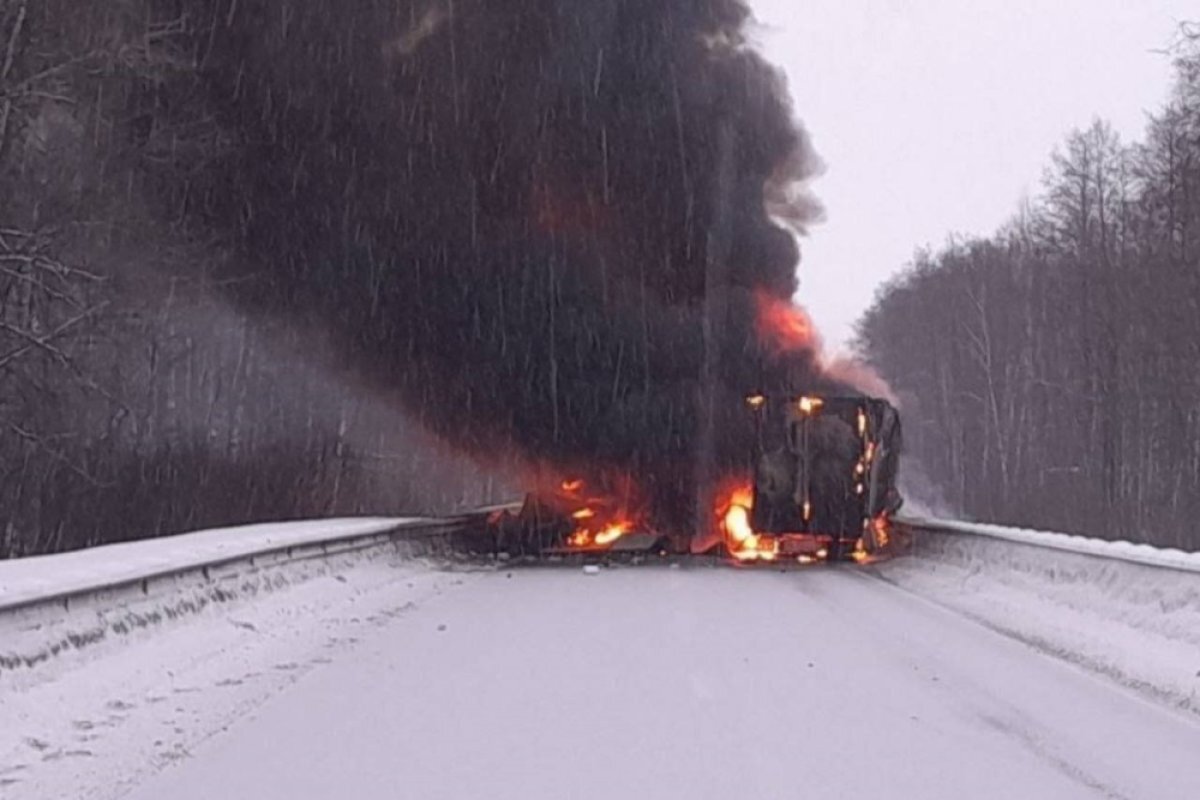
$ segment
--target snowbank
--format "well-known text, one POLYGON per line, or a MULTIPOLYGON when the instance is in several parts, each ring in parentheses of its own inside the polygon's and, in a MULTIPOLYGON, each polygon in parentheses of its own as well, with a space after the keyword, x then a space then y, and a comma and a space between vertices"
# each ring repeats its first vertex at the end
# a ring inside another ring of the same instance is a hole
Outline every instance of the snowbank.
POLYGON ((315 544, 350 536, 380 533, 402 526, 432 521, 419 518, 356 518, 258 524, 218 529, 111 545, 54 555, 0 561, 0 610, 44 598, 86 591, 155 575, 198 567, 214 561, 243 557, 266 550, 315 544))
MULTIPOLYGON (((431 569, 421 561, 385 556, 380 547, 258 571, 273 574, 246 603, 230 598, 166 625, 81 650, 72 649, 32 670, 0 671, 0 798, 7 800, 44 800, 48 798, 111 800, 125 797, 135 783, 192 756, 206 741, 289 690, 296 682, 338 658, 351 658, 358 641, 473 576, 431 569)), ((0 617, 0 655, 11 646, 0 617)), ((237 592, 240 581, 227 589, 237 592)))
POLYGON ((1196 555, 1067 536, 978 525, 936 523, 944 529, 960 529, 964 534, 919 533, 913 557, 879 565, 880 576, 1047 653, 1105 675, 1150 697, 1200 714, 1200 577, 1196 555))
POLYGON ((44 557, 0 563, 0 686, 44 679, 49 663, 65 667, 95 658, 99 653, 148 636, 184 619, 274 595, 287 588, 324 576, 338 576, 373 563, 399 566, 432 554, 440 547, 436 538, 392 536, 393 531, 424 527, 425 520, 363 519, 243 526, 44 557))
POLYGON ((1175 549, 1161 548, 1124 541, 1111 541, 1080 536, 1009 527, 982 523, 920 518, 908 518, 903 520, 917 528, 931 528, 948 532, 979 536, 1111 559, 1116 559, 1132 563, 1200 573, 1200 553, 1191 553, 1175 549))

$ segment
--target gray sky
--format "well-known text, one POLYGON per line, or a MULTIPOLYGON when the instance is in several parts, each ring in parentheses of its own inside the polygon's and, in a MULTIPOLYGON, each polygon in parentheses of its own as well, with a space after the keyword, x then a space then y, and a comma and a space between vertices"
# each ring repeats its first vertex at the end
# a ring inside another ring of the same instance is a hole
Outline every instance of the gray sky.
POLYGON ((828 170, 813 186, 827 210, 827 219, 802 244, 800 301, 807 306, 831 351, 850 338, 854 321, 871 300, 878 284, 905 264, 918 246, 942 244, 951 233, 991 233, 1014 212, 1023 197, 1035 195, 1050 153, 1072 127, 1084 127, 1096 116, 1110 120, 1125 140, 1141 138, 1147 114, 1167 98, 1171 61, 1159 52, 1172 38, 1179 20, 1200 18, 1197 0, 749 0, 761 23, 755 37, 763 53, 788 73, 797 115, 809 130, 828 170))

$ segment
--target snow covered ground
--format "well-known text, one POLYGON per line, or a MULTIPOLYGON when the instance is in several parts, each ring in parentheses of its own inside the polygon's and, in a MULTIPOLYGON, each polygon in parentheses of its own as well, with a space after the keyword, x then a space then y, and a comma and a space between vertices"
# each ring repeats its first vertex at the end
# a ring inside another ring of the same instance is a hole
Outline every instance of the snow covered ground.
POLYGON ((1108 542, 1099 548, 1046 548, 1046 537, 1056 537, 1076 546, 1081 538, 1046 534, 1023 540, 1017 530, 1010 537, 922 534, 917 556, 878 566, 879 575, 897 585, 953 609, 997 631, 1106 676, 1163 702, 1200 715, 1200 573, 1188 570, 1193 563, 1200 567, 1200 555, 1108 542), (1151 566, 1147 563, 1172 563, 1172 569, 1151 566), (1124 558, 1131 550, 1139 556, 1137 562, 1124 558), (1106 558, 1087 554, 1103 552, 1106 558))
POLYGON ((1191 552, 1123 541, 1113 541, 1075 535, 965 521, 915 517, 905 521, 918 527, 932 527, 943 531, 963 534, 968 536, 995 539, 1021 544, 1149 566, 1200 573, 1200 552, 1191 552))
POLYGON ((95 659, 103 652, 143 640, 188 617, 209 612, 215 606, 239 602, 282 591, 316 577, 382 559, 390 563, 428 552, 435 539, 392 537, 393 530, 426 525, 430 521, 413 519, 343 519, 241 526, 36 558, 0 562, 0 686, 16 687, 44 678, 46 661, 63 668, 95 659))
POLYGON ((423 522, 420 518, 350 518, 268 523, 238 526, 110 545, 53 555, 0 561, 0 609, 47 596, 81 591, 143 577, 158 572, 179 570, 220 559, 234 558, 271 548, 301 546, 349 536, 383 532, 401 525, 423 522))
POLYGON ((360 640, 368 639, 383 625, 464 579, 458 575, 437 571, 422 561, 344 559, 332 569, 313 576, 293 575, 272 590, 216 604, 138 637, 132 635, 115 646, 86 648, 29 668, 0 672, 0 796, 5 800, 122 797, 139 782, 186 758, 215 736, 320 667, 340 658, 351 658, 360 640))
MULTIPOLYGON (((593 576, 570 568, 445 573, 416 563, 367 562, 249 601, 221 605, 84 664, 48 663, 43 679, 11 692, 0 682, 0 792, 6 800, 33 798, 354 798, 831 797, 854 798, 1200 798, 1200 721, 947 608, 971 592, 950 578, 950 555, 862 570, 821 568, 793 571, 653 567, 606 569, 593 576), (918 584, 918 573, 930 565, 941 578, 918 584)), ((1040 614, 1042 601, 1031 599, 1014 614, 1040 614)))

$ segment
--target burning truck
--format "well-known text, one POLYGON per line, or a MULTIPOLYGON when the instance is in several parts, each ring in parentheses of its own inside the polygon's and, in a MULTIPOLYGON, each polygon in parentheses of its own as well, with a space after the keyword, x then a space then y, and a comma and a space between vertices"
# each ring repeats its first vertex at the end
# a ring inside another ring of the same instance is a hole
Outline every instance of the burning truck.
POLYGON ((737 560, 860 560, 890 545, 890 520, 903 502, 896 486, 901 442, 900 416, 887 400, 864 397, 768 396, 756 393, 745 400, 755 420, 754 471, 751 482, 733 489, 720 514, 725 549, 737 560))
POLYGON ((897 484, 902 438, 899 414, 888 401, 873 397, 753 394, 745 398, 746 412, 753 418, 753 440, 746 442, 749 472, 720 480, 712 492, 711 519, 698 521, 701 528, 714 527, 720 535, 706 538, 701 530, 691 539, 692 547, 681 547, 677 533, 655 530, 638 510, 636 487, 629 483, 620 491, 596 491, 581 478, 568 478, 531 492, 520 507, 498 509, 490 516, 487 533, 475 549, 519 555, 560 556, 574 554, 717 553, 742 563, 862 561, 888 551, 893 542, 892 520, 902 503, 897 484))

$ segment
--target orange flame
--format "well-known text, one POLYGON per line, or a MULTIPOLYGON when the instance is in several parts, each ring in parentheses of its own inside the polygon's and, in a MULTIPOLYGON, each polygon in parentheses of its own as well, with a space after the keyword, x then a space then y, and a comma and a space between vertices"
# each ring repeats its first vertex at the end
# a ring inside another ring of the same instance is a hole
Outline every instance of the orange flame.
POLYGON ((823 399, 814 397, 802 396, 798 402, 799 409, 803 414, 810 415, 818 411, 824 406, 825 402, 823 399))
POLYGON ((867 562, 870 558, 870 556, 866 550, 864 539, 860 538, 856 541, 854 549, 851 554, 851 558, 856 562, 861 564, 867 562))
MULTIPOLYGON (((598 530, 587 524, 581 523, 566 539, 568 546, 579 549, 594 547, 608 547, 633 529, 633 522, 622 519, 602 525, 598 530)), ((591 519, 595 514, 579 517, 577 512, 571 516, 577 519, 591 519)))
POLYGON ((608 526, 594 536, 594 540, 597 545, 606 546, 611 544, 629 531, 629 523, 625 522, 618 522, 608 526))
POLYGON ((724 494, 718 503, 717 513, 729 552, 738 561, 763 560, 774 560, 778 554, 777 543, 772 539, 767 539, 756 534, 751 526, 750 515, 753 505, 753 490, 749 483, 741 482, 724 494))
POLYGON ((757 312, 757 328, 760 339, 780 352, 816 349, 816 339, 812 322, 804 310, 793 304, 761 290, 755 293, 757 312))
POLYGON ((886 547, 890 541, 891 524, 886 514, 881 514, 874 519, 872 523, 874 529, 876 546, 880 548, 886 547))
POLYGON ((559 485, 562 493, 558 501, 567 507, 561 510, 575 521, 576 527, 565 539, 567 546, 576 549, 585 549, 609 546, 636 527, 633 517, 609 498, 602 496, 590 496, 594 493, 581 494, 586 485, 584 479, 574 478, 561 481, 559 485))

